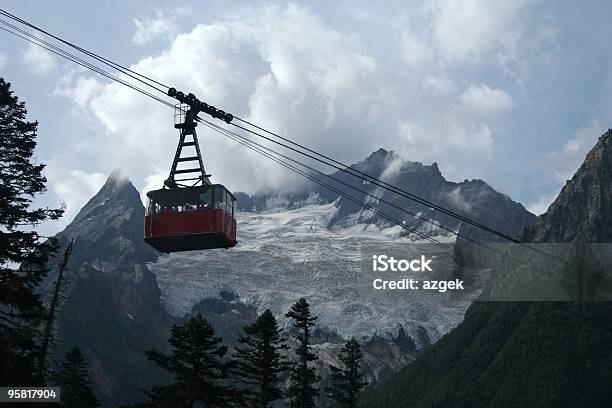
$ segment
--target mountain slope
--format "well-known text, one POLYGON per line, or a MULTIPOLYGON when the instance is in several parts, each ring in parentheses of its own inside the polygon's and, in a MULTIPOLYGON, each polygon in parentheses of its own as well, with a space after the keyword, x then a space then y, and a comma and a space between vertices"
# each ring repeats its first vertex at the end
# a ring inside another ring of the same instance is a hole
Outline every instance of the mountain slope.
MULTIPOLYGON (((612 398, 612 305, 608 303, 493 302, 475 304, 468 310, 463 323, 382 385, 366 393, 361 402, 361 407, 523 407, 599 407, 608 406, 612 398)), ((612 242, 610 226, 610 183, 612 172, 612 132, 608 132, 601 137, 580 168, 549 209, 548 213, 540 217, 535 225, 525 230, 525 238, 540 241, 581 242, 612 242)))
POLYGON ((103 187, 82 209, 71 224, 57 237, 62 246, 74 238, 74 245, 66 278, 65 299, 59 314, 59 325, 60 355, 66 349, 75 345, 81 349, 89 361, 98 396, 108 407, 139 400, 144 396, 140 390, 164 378, 146 359, 144 350, 154 347, 165 347, 170 321, 160 302, 160 293, 154 276, 147 268, 146 263, 157 258, 157 254, 142 241, 144 209, 137 191, 131 183, 115 171, 110 176, 103 187))

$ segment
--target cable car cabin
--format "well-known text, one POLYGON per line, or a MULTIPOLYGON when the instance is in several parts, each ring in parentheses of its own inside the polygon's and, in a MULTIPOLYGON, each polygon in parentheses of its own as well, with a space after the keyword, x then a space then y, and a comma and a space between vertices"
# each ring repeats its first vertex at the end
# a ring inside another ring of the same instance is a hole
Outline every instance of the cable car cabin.
POLYGON ((222 185, 217 184, 201 186, 154 190, 147 193, 147 213, 145 217, 144 234, 144 241, 163 253, 219 248, 229 248, 236 245, 236 221, 234 217, 234 207, 235 197, 222 185))

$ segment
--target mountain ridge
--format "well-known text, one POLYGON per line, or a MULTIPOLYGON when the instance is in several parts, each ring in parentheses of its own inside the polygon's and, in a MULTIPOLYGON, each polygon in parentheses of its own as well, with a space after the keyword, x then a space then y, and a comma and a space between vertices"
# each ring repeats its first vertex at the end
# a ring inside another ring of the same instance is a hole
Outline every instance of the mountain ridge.
MULTIPOLYGON (((405 160, 394 152, 380 148, 364 159, 350 166, 352 168, 400 188, 408 193, 434 203, 510 235, 516 235, 526 226, 535 221, 536 216, 527 211, 522 204, 512 201, 507 195, 498 192, 483 180, 478 179, 466 180, 457 183, 445 180, 436 162, 429 165, 405 160)), ((369 195, 381 198, 406 211, 384 205, 379 206, 387 215, 403 222, 407 227, 419 230, 429 235, 448 235, 447 231, 423 220, 431 220, 452 230, 458 230, 466 235, 477 234, 487 241, 494 241, 495 237, 464 225, 456 219, 433 209, 354 177, 339 170, 329 175, 366 193, 359 192, 325 178, 326 181, 360 201, 376 206, 377 201, 369 195)), ((393 226, 388 220, 321 186, 310 184, 302 191, 284 195, 277 192, 258 193, 251 196, 241 192, 237 193, 237 208, 242 211, 258 212, 279 208, 295 209, 304 205, 313 204, 335 203, 336 213, 329 221, 328 227, 346 227, 358 223, 375 224, 379 226, 393 226)))

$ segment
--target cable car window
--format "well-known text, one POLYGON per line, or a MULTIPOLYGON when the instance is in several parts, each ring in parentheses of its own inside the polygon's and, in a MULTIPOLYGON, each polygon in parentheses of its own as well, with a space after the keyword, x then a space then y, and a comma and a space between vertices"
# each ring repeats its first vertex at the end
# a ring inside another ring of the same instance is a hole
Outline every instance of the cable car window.
POLYGON ((221 196, 219 189, 216 189, 215 187, 214 194, 214 208, 217 209, 221 208, 222 201, 221 196))
POLYGON ((154 213, 154 201, 149 197, 147 197, 146 202, 147 214, 150 215, 154 213))
POLYGON ((227 191, 226 189, 226 202, 227 214, 231 214, 231 208, 232 204, 231 197, 227 191))
POLYGON ((178 191, 174 191, 170 190, 165 198, 166 206, 166 211, 169 212, 178 212, 178 206, 180 202, 180 194, 178 191))
POLYGON ((147 198, 148 202, 147 211, 148 211, 148 215, 157 215, 161 213, 161 207, 159 203, 154 200, 150 198, 147 198))
POLYGON ((165 190, 163 195, 161 197, 162 211, 167 212, 182 212, 183 202, 182 191, 178 190, 165 190))
POLYGON ((196 210, 198 205, 199 199, 197 191, 190 189, 184 191, 184 211, 194 211, 196 210))
POLYGON ((201 190, 199 193, 199 208, 202 209, 207 209, 211 208, 212 204, 212 191, 211 189, 207 189, 205 190, 201 190))
POLYGON ((225 190, 222 188, 216 188, 215 191, 215 208, 220 209, 221 209, 226 212, 227 211, 226 204, 225 190))
POLYGON ((156 198, 156 200, 158 204, 160 209, 160 213, 165 213, 170 211, 169 204, 169 198, 168 196, 164 194, 160 194, 158 198, 156 198))
POLYGON ((232 214, 233 216, 233 202, 232 197, 229 192, 226 191, 226 195, 227 211, 228 214, 232 214))

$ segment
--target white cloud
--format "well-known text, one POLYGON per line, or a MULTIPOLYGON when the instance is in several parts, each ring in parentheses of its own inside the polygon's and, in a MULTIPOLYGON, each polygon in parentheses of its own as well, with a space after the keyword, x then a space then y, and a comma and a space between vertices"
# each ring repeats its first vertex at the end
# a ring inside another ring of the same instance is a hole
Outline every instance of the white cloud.
POLYGON ((175 25, 171 18, 159 10, 154 10, 154 16, 146 16, 140 19, 136 18, 133 21, 136 30, 132 38, 133 42, 138 45, 145 45, 153 40, 165 37, 168 38, 172 36, 176 31, 175 25))
POLYGON ((472 210, 472 206, 465 198, 462 193, 460 186, 447 193, 446 197, 458 208, 466 212, 470 212, 472 210))
POLYGON ((387 165, 381 174, 380 179, 387 182, 392 182, 394 177, 399 174, 402 169, 406 163, 400 156, 395 156, 387 165))
POLYGON ((63 82, 63 84, 60 84, 56 90, 56 94, 68 97, 80 107, 80 108, 87 107, 90 101, 97 95, 103 91, 104 85, 97 80, 89 77, 78 77, 75 83, 72 83, 70 77, 66 77, 63 82))
POLYGON ((23 62, 32 73, 42 75, 52 71, 57 67, 57 62, 54 56, 46 50, 34 44, 30 44, 22 53, 23 62))
POLYGON ((493 141, 492 136, 492 131, 489 126, 483 123, 474 123, 469 126, 468 124, 458 123, 450 123, 449 128, 452 135, 451 142, 465 150, 476 149, 480 154, 483 153, 488 155, 493 141))
POLYGON ((494 89, 484 84, 479 85, 471 85, 461 96, 461 100, 464 107, 473 111, 486 114, 508 109, 513 106, 513 101, 510 95, 500 89, 494 89))
MULTIPOLYGON (((380 147, 391 148, 408 160, 439 163, 446 177, 461 179, 486 176, 480 172, 489 161, 496 126, 487 113, 509 108, 513 99, 503 90, 487 85, 472 85, 462 95, 464 76, 454 76, 457 65, 429 65, 440 50, 427 32, 416 31, 409 35, 400 27, 393 46, 405 54, 386 56, 370 52, 360 35, 331 27, 305 7, 290 5, 285 7, 265 6, 243 10, 231 18, 198 25, 190 31, 176 35, 164 51, 136 62, 131 68, 188 92, 193 92, 207 102, 343 161, 355 162, 380 147)), ((108 84, 82 76, 61 92, 87 111, 103 126, 103 134, 91 135, 91 142, 100 153, 97 168, 123 167, 139 187, 158 188, 166 175, 176 148, 177 132, 172 126, 172 111, 119 84, 108 84)), ((206 167, 216 182, 222 182, 233 190, 253 191, 270 188, 290 188, 301 180, 268 160, 201 126, 198 130, 206 167)))
POLYGON ((145 182, 143 187, 140 192, 142 202, 146 205, 147 198, 145 194, 149 191, 156 190, 162 188, 164 180, 168 178, 169 171, 161 171, 150 175, 145 178, 145 182))
POLYGON ((1 53, 0 54, 0 70, 5 68, 4 67, 6 66, 8 59, 6 55, 1 53))
POLYGON ((447 77, 426 76, 422 83, 423 88, 427 91, 433 92, 442 95, 450 95, 456 91, 456 86, 453 80, 447 77))
POLYGON ((405 30, 402 36, 402 46, 401 50, 404 61, 409 65, 413 67, 420 67, 425 68, 427 64, 431 63, 434 57, 434 52, 429 43, 414 33, 405 30))
MULTIPOLYGON (((332 141, 337 152, 343 150, 349 137, 345 129, 358 115, 367 115, 378 96, 362 92, 367 79, 373 80, 377 69, 376 61, 360 51, 360 42, 350 35, 344 35, 327 27, 315 16, 300 7, 290 6, 286 8, 264 7, 256 14, 237 19, 196 26, 191 32, 178 35, 169 49, 157 56, 143 59, 132 68, 185 90, 194 92, 207 102, 220 107, 235 107, 232 111, 265 126, 317 147, 332 141), (179 70, 176 61, 181 61, 179 70)), ((112 166, 124 167, 134 178, 143 178, 168 168, 175 150, 177 135, 172 126, 172 113, 165 107, 117 84, 98 86, 86 79, 75 81, 72 89, 64 92, 78 104, 87 101, 89 109, 107 130, 101 148, 113 162, 112 166)), ((217 180, 245 190, 292 184, 292 180, 274 164, 222 137, 199 127, 200 139, 207 168, 217 180)))
POLYGON ((452 60, 471 58, 479 58, 482 54, 492 50, 504 44, 508 36, 512 36, 515 24, 526 2, 522 0, 509 1, 501 0, 439 0, 434 7, 434 14, 432 22, 433 36, 445 57, 452 60))

